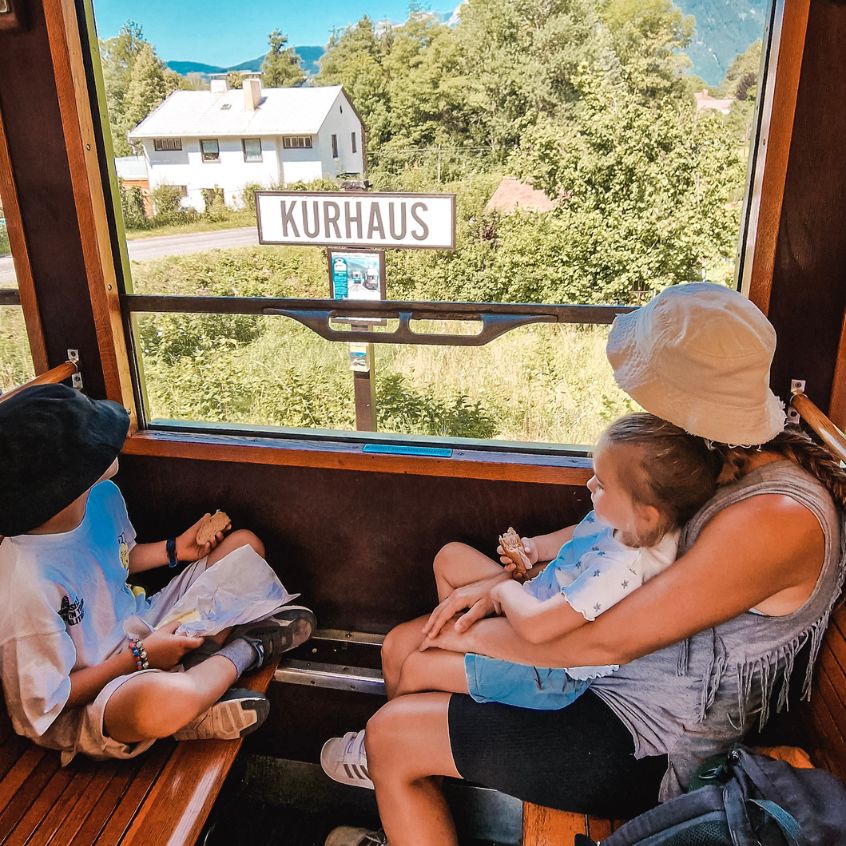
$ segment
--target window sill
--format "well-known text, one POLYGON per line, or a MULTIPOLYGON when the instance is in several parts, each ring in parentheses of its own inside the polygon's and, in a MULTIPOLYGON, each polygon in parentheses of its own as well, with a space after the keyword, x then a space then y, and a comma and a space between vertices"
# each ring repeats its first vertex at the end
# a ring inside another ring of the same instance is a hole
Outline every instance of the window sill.
POLYGON ((343 441, 303 440, 242 436, 153 431, 149 430, 132 434, 125 443, 123 453, 129 455, 315 468, 336 470, 466 478, 575 486, 584 486, 592 473, 591 460, 585 456, 526 453, 468 449, 462 446, 454 448, 450 457, 364 453, 363 444, 343 441))

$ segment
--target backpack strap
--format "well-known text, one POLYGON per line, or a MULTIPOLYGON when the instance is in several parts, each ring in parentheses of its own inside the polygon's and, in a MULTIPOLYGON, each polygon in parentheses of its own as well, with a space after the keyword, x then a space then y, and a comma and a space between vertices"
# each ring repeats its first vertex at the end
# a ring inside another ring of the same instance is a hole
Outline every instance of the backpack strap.
POLYGON ((806 841, 801 832, 801 827, 795 818, 778 804, 770 800, 762 799, 749 799, 748 801, 757 806, 769 816, 779 827, 789 846, 805 846, 806 841))

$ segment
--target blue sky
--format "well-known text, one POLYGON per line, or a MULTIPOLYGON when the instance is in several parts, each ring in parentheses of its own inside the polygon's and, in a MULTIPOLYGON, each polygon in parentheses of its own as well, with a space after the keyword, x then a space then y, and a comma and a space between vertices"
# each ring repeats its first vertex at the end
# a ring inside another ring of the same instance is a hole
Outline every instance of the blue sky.
MULTIPOLYGON (((272 29, 279 28, 286 32, 292 45, 325 45, 333 27, 342 28, 366 14, 375 19, 405 20, 408 12, 408 0, 247 0, 242 4, 234 4, 229 0, 146 0, 143 4, 133 0, 93 0, 99 38, 105 39, 114 36, 128 19, 142 25, 145 36, 155 47, 163 60, 189 60, 224 66, 236 64, 263 54, 266 50, 267 36, 272 29)), ((452 11, 459 0, 432 0, 429 5, 434 12, 452 11)))

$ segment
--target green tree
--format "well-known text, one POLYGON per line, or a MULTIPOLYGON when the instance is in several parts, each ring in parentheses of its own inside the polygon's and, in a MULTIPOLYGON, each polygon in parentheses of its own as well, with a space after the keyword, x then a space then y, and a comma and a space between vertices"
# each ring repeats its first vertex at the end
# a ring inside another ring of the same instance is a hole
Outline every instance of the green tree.
POLYGON ((757 94, 758 75, 760 70, 762 43, 759 39, 750 45, 743 53, 738 54, 732 62, 720 87, 724 96, 733 98, 740 101, 750 100, 755 101, 757 94))
POLYGON ((131 155, 134 151, 126 135, 173 91, 181 87, 182 78, 166 67, 156 55, 154 49, 144 38, 141 27, 133 22, 127 22, 117 36, 100 44, 107 108, 115 155, 131 155))
POLYGON ((226 74, 226 83, 228 88, 235 90, 243 88, 244 78, 245 78, 243 73, 239 71, 231 71, 226 74))
POLYGON ((305 75, 302 69, 299 57, 293 48, 287 47, 288 38, 281 30, 275 29, 269 35, 268 40, 270 49, 265 58, 261 68, 263 86, 268 88, 287 87, 293 87, 301 84, 305 79, 305 75))

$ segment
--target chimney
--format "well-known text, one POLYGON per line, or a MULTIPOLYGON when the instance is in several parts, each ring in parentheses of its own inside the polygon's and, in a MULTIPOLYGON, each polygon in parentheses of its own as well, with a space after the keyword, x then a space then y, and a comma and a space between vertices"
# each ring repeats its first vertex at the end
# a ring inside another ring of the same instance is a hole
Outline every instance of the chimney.
POLYGON ((212 77, 210 81, 210 93, 217 94, 225 93, 228 89, 228 87, 225 76, 219 77, 212 77))
POLYGON ((254 112, 259 104, 262 96, 261 83, 260 79, 254 77, 245 79, 243 83, 244 101, 244 109, 248 112, 254 112))

